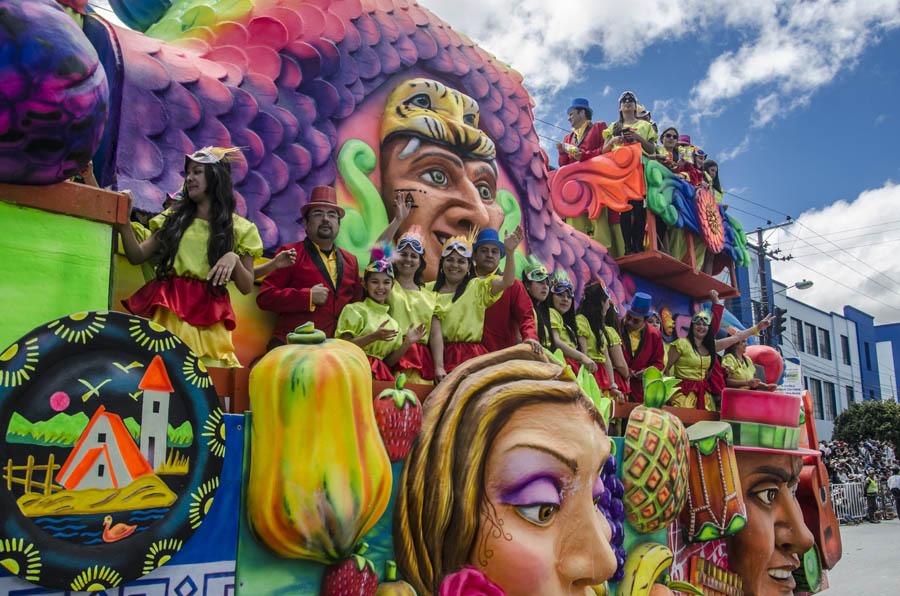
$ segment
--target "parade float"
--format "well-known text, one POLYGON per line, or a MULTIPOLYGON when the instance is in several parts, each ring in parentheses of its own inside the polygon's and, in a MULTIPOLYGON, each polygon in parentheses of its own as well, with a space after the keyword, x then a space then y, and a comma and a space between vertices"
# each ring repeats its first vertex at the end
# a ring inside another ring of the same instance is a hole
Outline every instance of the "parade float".
MULTIPOLYGON (((337 243, 363 262, 392 217, 395 196, 409 196, 419 207, 405 226, 419 225, 432 256, 445 239, 476 227, 526 231, 516 259, 520 268, 530 256, 572 281, 578 294, 598 280, 620 308, 638 291, 652 294, 666 340, 681 336, 711 290, 734 297, 736 270, 748 264, 745 233, 704 188, 696 188, 632 145, 553 171, 535 133, 532 101, 519 74, 414 2, 402 0, 114 0, 111 4, 127 29, 86 12, 83 0, 0 0, 3 43, 0 133, 0 302, 5 322, 0 337, 1 477, 0 590, 34 593, 77 591, 168 594, 421 594, 694 593, 730 595, 822 590, 841 553, 824 466, 809 447, 817 444, 808 397, 726 389, 720 413, 670 408, 671 381, 651 369, 643 378, 645 403, 612 404, 587 378, 548 355, 518 346, 468 361, 436 387, 373 382, 365 355, 356 345, 299 327, 286 345, 264 354, 274 322, 248 295, 231 294, 238 321, 234 334, 238 356, 250 369, 207 369, 177 336, 153 322, 120 311, 120 301, 143 283, 145 274, 116 251, 114 226, 128 223, 129 208, 158 214, 168 194, 181 190, 185 154, 207 145, 242 148, 233 170, 238 212, 256 224, 267 252, 304 237, 299 213, 316 185, 334 185, 346 214, 337 243), (566 224, 564 217, 626 211, 642 198, 649 211, 645 251, 613 259, 606 247, 566 224), (661 225, 683 239, 681 255, 662 250, 661 225), (91 161, 100 189, 70 181, 91 161), (797 484, 797 499, 773 487, 797 484), (454 166, 461 175, 434 178, 454 166)), ((760 346, 756 359, 769 383, 780 378, 779 358, 760 346)))

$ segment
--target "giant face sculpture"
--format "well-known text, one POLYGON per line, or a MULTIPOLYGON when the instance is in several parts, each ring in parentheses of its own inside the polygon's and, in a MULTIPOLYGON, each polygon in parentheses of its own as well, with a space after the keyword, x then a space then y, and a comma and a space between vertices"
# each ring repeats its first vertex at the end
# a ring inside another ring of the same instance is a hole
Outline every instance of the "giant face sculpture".
POLYGON ((403 576, 421 595, 437 593, 444 578, 468 565, 479 569, 508 595, 541 595, 586 594, 590 586, 603 583, 616 571, 616 560, 610 544, 610 527, 597 504, 604 489, 599 475, 611 449, 596 408, 561 367, 525 347, 519 346, 468 361, 456 369, 430 396, 424 407, 423 427, 404 468, 396 504, 395 553, 403 576))
POLYGON ((382 193, 389 217, 393 217, 393 198, 397 192, 410 192, 417 206, 398 231, 398 237, 415 224, 421 227, 425 241, 426 279, 435 279, 441 244, 449 237, 467 234, 471 228, 499 227, 503 220, 503 212, 496 200, 498 177, 494 143, 478 127, 478 105, 473 99, 436 81, 424 79, 415 79, 399 84, 388 97, 381 126, 381 163, 382 193))

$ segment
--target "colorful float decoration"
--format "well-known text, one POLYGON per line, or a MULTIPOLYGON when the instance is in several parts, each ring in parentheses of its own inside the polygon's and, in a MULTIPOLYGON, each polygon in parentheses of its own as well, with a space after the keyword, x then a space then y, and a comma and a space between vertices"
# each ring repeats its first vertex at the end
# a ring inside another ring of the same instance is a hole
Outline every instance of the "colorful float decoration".
POLYGON ((218 399, 205 368, 177 337, 151 321, 117 312, 94 311, 64 316, 32 331, 0 353, 0 420, 4 421, 0 455, 3 468, 0 515, 2 519, 3 567, 26 580, 46 586, 75 591, 107 589, 122 585, 158 568, 178 552, 205 519, 215 496, 224 455, 224 425, 218 399))
MULTIPOLYGON (((600 593, 760 593, 761 577, 739 554, 774 547, 751 541, 742 466, 761 449, 804 460, 797 545, 807 545, 797 583, 816 591, 840 556, 840 539, 818 458, 798 445, 816 443, 810 423, 802 424, 796 397, 733 391, 717 423, 713 414, 686 432, 682 421, 698 414, 665 408, 674 383, 652 368, 644 376, 646 404, 615 409, 592 378, 522 346, 467 361, 436 387, 374 384, 362 350, 303 326, 257 363, 249 380, 252 414, 228 414, 229 429, 249 425, 243 450, 228 448, 235 465, 224 471, 225 425, 208 372, 175 336, 143 319, 100 310, 66 315, 51 313, 14 334, 0 358, 0 423, 4 476, 0 565, 23 580, 58 590, 100 590, 162 578, 186 544, 204 550, 191 537, 211 510, 221 475, 233 474, 234 500, 229 519, 241 527, 227 542, 233 590, 246 594, 524 594, 561 592, 575 581, 600 593), (514 450, 527 454, 510 460, 500 442, 526 436, 514 450), (519 567, 521 551, 552 554, 519 567)), ((243 147, 234 169, 238 211, 256 223, 269 251, 304 234, 297 215, 315 185, 334 184, 346 216, 338 244, 364 256, 393 215, 394 197, 411 198, 427 244, 428 276, 433 278, 440 240, 476 226, 526 230, 525 253, 572 280, 577 292, 599 279, 618 307, 641 287, 652 286, 666 339, 684 336, 697 300, 720 282, 699 271, 708 251, 712 273, 749 263, 745 233, 714 199, 632 145, 552 173, 535 131, 532 104, 520 75, 411 0, 111 0, 114 10, 132 29, 117 27, 89 12, 82 1, 1 2, 8 28, 11 106, 31 106, 0 124, 0 196, 5 215, 26 219, 5 201, 46 209, 17 185, 62 183, 92 160, 100 184, 132 191, 137 209, 154 213, 181 184, 182 155, 204 145, 243 147), (564 223, 562 216, 625 211, 640 198, 669 231, 643 253, 615 260, 603 246, 564 223), (425 155, 443 164, 458 163, 484 177, 423 186, 416 164, 425 155)), ((242 362, 261 357, 271 322, 239 301, 236 339, 242 362)), ((103 247, 116 214, 98 213, 92 201, 111 192, 45 210, 91 221, 103 247)), ((135 270, 113 267, 106 253, 87 284, 104 279, 103 295, 131 293, 135 270)), ((775 382, 778 354, 747 351, 775 382)), ((60 305, 67 287, 47 286, 60 305)), ((225 394, 233 398, 239 384, 233 376, 225 394)))

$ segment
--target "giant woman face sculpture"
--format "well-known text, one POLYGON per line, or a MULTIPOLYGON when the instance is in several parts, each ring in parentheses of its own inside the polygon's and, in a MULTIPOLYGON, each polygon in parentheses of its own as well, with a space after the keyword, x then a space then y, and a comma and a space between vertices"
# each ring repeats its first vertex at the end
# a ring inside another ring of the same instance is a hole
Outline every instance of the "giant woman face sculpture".
POLYGON ((398 231, 398 237, 415 224, 423 230, 427 265, 425 279, 435 279, 441 244, 449 237, 467 234, 471 228, 500 227, 504 214, 496 200, 498 176, 494 143, 478 126, 478 105, 473 99, 436 81, 425 79, 415 79, 399 84, 388 97, 381 125, 381 192, 389 218, 393 217, 394 197, 398 191, 411 193, 416 207, 398 231))

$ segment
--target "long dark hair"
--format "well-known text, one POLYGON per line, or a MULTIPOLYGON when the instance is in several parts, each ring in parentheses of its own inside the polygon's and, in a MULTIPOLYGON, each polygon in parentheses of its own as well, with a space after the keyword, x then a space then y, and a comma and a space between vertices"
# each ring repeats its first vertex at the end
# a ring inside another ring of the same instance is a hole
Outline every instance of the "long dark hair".
MULTIPOLYGON (((233 215, 235 211, 235 204, 230 167, 226 160, 213 164, 204 164, 204 173, 207 184, 207 192, 210 202, 210 216, 208 221, 210 233, 207 249, 207 259, 211 268, 224 255, 234 249, 233 215)), ((197 203, 189 197, 185 181, 183 198, 166 218, 157 236, 160 245, 159 258, 156 268, 156 276, 161 279, 174 275, 174 263, 182 237, 195 218, 197 211, 197 203)), ((187 168, 194 162, 187 161, 187 168)))
POLYGON ((538 302, 528 289, 531 281, 527 279, 523 273, 522 281, 526 288, 527 293, 532 303, 536 317, 535 323, 539 342, 542 346, 553 346, 550 321, 549 316, 549 306, 546 299, 538 302))
POLYGON ((703 168, 704 172, 708 173, 710 168, 714 165, 717 169, 716 174, 713 178, 711 187, 720 193, 723 193, 721 186, 719 177, 718 166, 717 162, 710 159, 704 160, 703 168))
MULTIPOLYGON (((564 313, 560 312, 563 322, 570 339, 574 346, 578 347, 577 323, 574 302, 574 297, 572 304, 568 310, 564 313)), ((552 300, 552 294, 549 298, 552 300)), ((560 311, 556 309, 558 313, 560 311)))
MULTIPOLYGON (((472 259, 468 258, 469 269, 466 275, 458 285, 454 293, 452 300, 452 302, 456 302, 459 298, 464 293, 469 282, 475 275, 474 264, 472 259)), ((438 271, 433 290, 437 293, 447 282, 446 277, 443 272, 443 264, 446 257, 442 256, 439 262, 438 271)))
MULTIPOLYGON (((715 345, 715 337, 711 325, 707 325, 708 329, 706 334, 701 341, 702 346, 706 348, 711 358, 710 371, 718 358, 718 356, 715 345)), ((695 324, 692 319, 688 332, 688 341, 699 355, 698 345, 695 341, 694 328, 695 324)))
POLYGON ((678 138, 679 134, 677 129, 673 125, 663 130, 659 135, 660 143, 663 143, 663 136, 670 131, 674 132, 676 136, 676 141, 675 146, 673 150, 673 161, 678 162, 679 160, 680 150, 678 144, 678 138))
MULTIPOLYGON (((606 330, 607 322, 611 315, 614 323, 615 321, 615 313, 610 305, 605 318, 603 314, 603 304, 609 299, 608 295, 599 283, 595 283, 586 287, 583 299, 578 312, 583 315, 587 320, 591 329, 594 334, 596 343, 595 347, 597 352, 601 353, 610 343, 606 330)), ((609 326, 615 327, 615 324, 609 326)))

